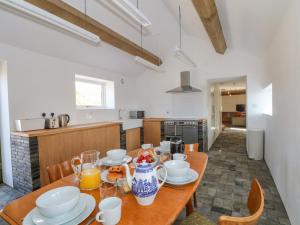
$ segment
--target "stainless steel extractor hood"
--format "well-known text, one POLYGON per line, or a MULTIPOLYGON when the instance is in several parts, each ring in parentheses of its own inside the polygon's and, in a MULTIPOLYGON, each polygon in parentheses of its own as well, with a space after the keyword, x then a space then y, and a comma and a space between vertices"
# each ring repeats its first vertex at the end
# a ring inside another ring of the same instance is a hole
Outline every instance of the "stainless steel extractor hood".
POLYGON ((184 93, 199 92, 203 92, 200 89, 193 87, 190 85, 190 71, 185 71, 181 72, 181 85, 178 87, 170 90, 165 93, 184 93))

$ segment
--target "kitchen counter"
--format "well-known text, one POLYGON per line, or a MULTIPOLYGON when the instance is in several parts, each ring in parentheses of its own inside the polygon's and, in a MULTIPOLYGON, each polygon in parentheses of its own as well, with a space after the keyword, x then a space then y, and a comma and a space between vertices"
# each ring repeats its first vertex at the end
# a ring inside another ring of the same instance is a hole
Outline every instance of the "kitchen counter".
POLYGON ((28 131, 23 132, 13 131, 11 134, 13 135, 25 137, 35 137, 51 135, 56 134, 72 132, 76 131, 92 129, 96 128, 107 127, 121 124, 121 122, 100 122, 96 123, 92 123, 77 125, 73 125, 61 128, 51 129, 44 129, 40 130, 28 131))
POLYGON ((108 150, 120 148, 120 131, 121 123, 117 122, 101 122, 97 123, 94 123, 70 126, 62 128, 52 129, 47 129, 24 132, 11 132, 11 139, 12 167, 14 188, 24 193, 30 192, 49 183, 47 167, 60 163, 66 160, 70 160, 75 156, 79 156, 83 151, 96 150, 100 152, 101 157, 105 155, 108 150))
POLYGON ((144 121, 150 121, 148 122, 153 121, 153 122, 157 121, 160 122, 158 121, 173 120, 197 120, 195 121, 207 120, 204 118, 198 118, 194 117, 188 118, 172 117, 147 117, 149 118, 144 118, 144 121))

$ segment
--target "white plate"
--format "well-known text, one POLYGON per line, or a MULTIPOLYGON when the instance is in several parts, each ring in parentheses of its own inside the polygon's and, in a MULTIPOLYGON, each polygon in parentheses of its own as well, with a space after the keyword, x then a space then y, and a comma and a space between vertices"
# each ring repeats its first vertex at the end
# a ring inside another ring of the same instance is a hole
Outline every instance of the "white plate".
POLYGON ((31 216, 33 221, 36 225, 60 225, 72 220, 80 215, 86 207, 86 203, 85 198, 82 194, 80 194, 80 198, 78 202, 72 210, 60 216, 51 218, 41 215, 37 207, 32 210, 31 216))
POLYGON ((166 149, 162 148, 159 146, 154 148, 156 152, 158 151, 162 153, 170 153, 170 149, 166 149))
POLYGON ((109 170, 103 170, 105 171, 101 171, 101 180, 108 183, 114 184, 115 182, 110 181, 107 179, 108 171, 109 170))
POLYGON ((105 157, 100 160, 102 165, 107 166, 115 166, 122 165, 124 163, 129 163, 132 159, 133 158, 127 155, 123 158, 123 160, 121 161, 114 161, 112 160, 107 157, 105 157))
MULTIPOLYGON (((63 224, 61 225, 75 225, 79 224, 87 218, 93 211, 95 209, 96 203, 95 198, 90 195, 83 193, 81 193, 81 195, 85 201, 86 202, 86 206, 83 212, 77 217, 70 221, 63 224)), ((22 224, 25 225, 35 225, 33 221, 32 220, 32 213, 34 209, 28 213, 24 219, 22 224)))
MULTIPOLYGON (((183 185, 191 183, 197 180, 199 175, 195 170, 191 169, 190 169, 188 173, 187 178, 185 181, 180 180, 176 180, 176 182, 173 178, 171 181, 169 177, 167 177, 166 183, 174 185, 183 185)), ((165 174, 162 170, 162 168, 158 170, 158 177, 162 182, 164 179, 165 174)))

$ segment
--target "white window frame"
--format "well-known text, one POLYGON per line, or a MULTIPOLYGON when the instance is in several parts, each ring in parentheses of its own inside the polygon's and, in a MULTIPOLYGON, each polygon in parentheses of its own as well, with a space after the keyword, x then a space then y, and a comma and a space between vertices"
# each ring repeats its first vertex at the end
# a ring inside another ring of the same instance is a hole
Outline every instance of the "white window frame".
POLYGON ((76 109, 79 110, 98 109, 112 109, 115 107, 108 107, 107 104, 107 100, 106 102, 107 96, 106 97, 107 91, 107 86, 108 82, 112 82, 98 78, 91 77, 83 75, 75 74, 75 83, 74 81, 75 89, 75 101, 76 109), (76 83, 77 81, 81 81, 86 83, 97 84, 101 85, 101 98, 102 104, 100 105, 77 105, 76 100, 76 83))

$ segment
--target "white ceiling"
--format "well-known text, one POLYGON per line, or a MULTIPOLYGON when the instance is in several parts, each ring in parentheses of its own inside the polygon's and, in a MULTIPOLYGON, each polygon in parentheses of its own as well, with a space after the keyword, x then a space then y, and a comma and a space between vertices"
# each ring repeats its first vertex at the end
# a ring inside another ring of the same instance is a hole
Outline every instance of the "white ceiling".
MULTIPOLYGON (((125 75, 137 75, 142 73, 145 69, 141 66, 134 64, 133 56, 104 43, 100 46, 94 46, 81 40, 69 34, 55 28, 22 16, 16 15, 0 8, 1 33, 0 38, 0 42, 42 53, 48 55, 119 72, 125 75)), ((288 1, 284 0, 216 0, 224 32, 228 47, 251 54, 261 54, 264 50, 271 39, 272 35, 288 1)), ((151 27, 146 31, 143 40, 143 46, 164 59, 178 42, 178 0, 139 0, 140 8, 152 23, 151 27)), ((111 0, 87 0, 87 14, 119 33, 138 44, 140 44, 140 32, 138 26, 131 20, 123 14, 116 10, 112 10, 108 3, 111 0)), ((210 43, 209 39, 193 6, 191 0, 180 0, 182 6, 183 26, 186 34, 203 39, 210 43)), ((65 0, 66 2, 83 11, 84 7, 82 0, 65 0)), ((130 0, 135 4, 137 0, 130 0)))
MULTIPOLYGON (((241 0, 216 0, 216 4, 218 9, 219 15, 226 41, 228 47, 236 50, 248 52, 250 54, 259 55, 263 54, 274 33, 284 11, 289 2, 286 0, 247 0, 249 1, 241 0)), ((194 7, 191 0, 163 0, 167 7, 171 11, 174 18, 178 20, 178 4, 180 4, 182 13, 182 22, 184 30, 189 34, 200 38, 209 41, 208 36, 194 7)))

